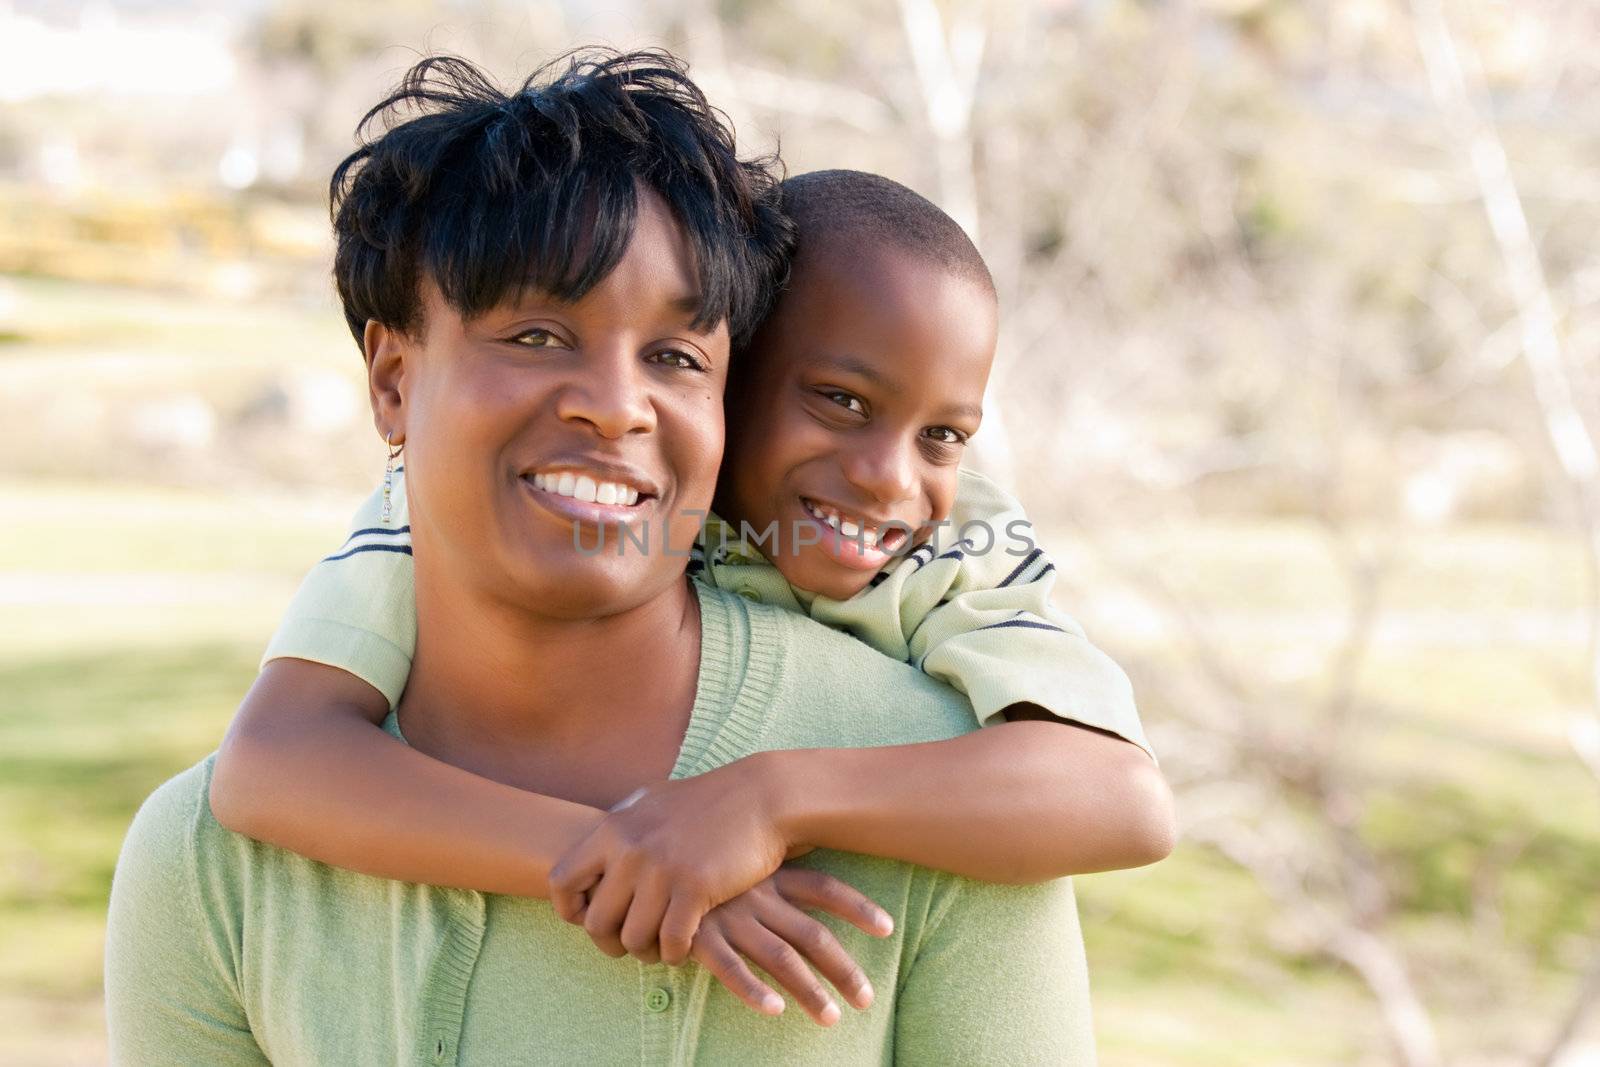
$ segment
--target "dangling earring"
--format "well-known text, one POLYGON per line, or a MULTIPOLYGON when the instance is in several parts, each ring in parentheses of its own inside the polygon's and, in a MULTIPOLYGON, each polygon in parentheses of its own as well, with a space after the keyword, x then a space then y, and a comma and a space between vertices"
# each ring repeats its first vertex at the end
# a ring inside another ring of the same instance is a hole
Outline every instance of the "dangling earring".
POLYGON ((392 444, 392 430, 386 434, 385 440, 388 450, 382 489, 383 499, 381 518, 382 524, 388 525, 391 520, 392 510, 392 494, 395 469, 395 459, 400 455, 403 448, 403 441, 399 447, 392 444))

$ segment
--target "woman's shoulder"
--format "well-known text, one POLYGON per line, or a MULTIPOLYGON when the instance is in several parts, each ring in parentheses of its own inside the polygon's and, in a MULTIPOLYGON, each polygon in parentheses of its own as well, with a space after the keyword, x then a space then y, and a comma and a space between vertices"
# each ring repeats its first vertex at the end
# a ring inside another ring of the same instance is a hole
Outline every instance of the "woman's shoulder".
POLYGON ((717 592, 730 611, 746 620, 743 630, 749 644, 748 655, 753 667, 769 661, 773 666, 765 739, 774 744, 848 747, 945 739, 977 728, 967 697, 904 662, 883 655, 863 642, 801 614, 717 592))
POLYGON ((124 843, 123 860, 136 856, 143 862, 154 862, 172 871, 184 871, 203 880, 206 873, 228 865, 240 845, 248 844, 249 840, 224 828, 212 814, 209 796, 216 757, 215 752, 163 782, 145 800, 134 817, 124 843))

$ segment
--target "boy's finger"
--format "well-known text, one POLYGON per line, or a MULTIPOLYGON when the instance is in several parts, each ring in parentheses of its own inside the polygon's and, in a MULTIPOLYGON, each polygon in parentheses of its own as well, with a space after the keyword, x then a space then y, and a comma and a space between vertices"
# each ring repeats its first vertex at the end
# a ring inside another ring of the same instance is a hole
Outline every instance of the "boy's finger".
POLYGON ((752 919, 732 927, 728 934, 730 945, 766 972, 779 986, 788 991, 807 1014, 820 1025, 833 1026, 842 1015, 839 1008, 797 949, 760 923, 752 919))
POLYGON ((581 924, 589 902, 589 892, 598 881, 597 877, 585 885, 570 887, 558 884, 552 879, 550 883, 550 901, 557 914, 568 923, 581 924))
POLYGON ((638 888, 630 904, 619 934, 620 942, 631 956, 645 963, 656 963, 662 958, 658 939, 663 915, 667 910, 670 898, 665 890, 652 883, 638 888))
POLYGON ((735 996, 754 1010, 765 1015, 777 1015, 783 1012, 785 1005, 781 996, 755 976, 746 963, 724 938, 720 932, 702 928, 695 940, 691 955, 698 962, 735 996))
POLYGON ((662 962, 676 966, 689 957, 695 935, 704 916, 705 909, 680 894, 674 894, 660 923, 659 936, 660 953, 662 962))
POLYGON ((763 910, 760 916, 761 923, 801 953, 809 963, 857 1009, 864 1010, 871 1006, 874 998, 874 991, 864 971, 825 925, 785 901, 763 910))
POLYGON ((583 922, 583 927, 597 947, 607 955, 614 957, 626 955, 627 951, 620 938, 620 931, 634 896, 634 886, 617 877, 603 878, 599 885, 590 895, 590 901, 583 922))
POLYGON ((551 903, 559 915, 567 922, 577 922, 585 902, 579 898, 590 892, 605 874, 605 858, 601 850, 590 848, 590 840, 586 839, 571 850, 552 869, 547 880, 549 886, 551 903))
POLYGON ((826 873, 803 868, 781 868, 773 876, 774 885, 785 898, 801 907, 822 910, 841 918, 869 935, 883 938, 893 932, 894 920, 888 913, 854 887, 826 873))

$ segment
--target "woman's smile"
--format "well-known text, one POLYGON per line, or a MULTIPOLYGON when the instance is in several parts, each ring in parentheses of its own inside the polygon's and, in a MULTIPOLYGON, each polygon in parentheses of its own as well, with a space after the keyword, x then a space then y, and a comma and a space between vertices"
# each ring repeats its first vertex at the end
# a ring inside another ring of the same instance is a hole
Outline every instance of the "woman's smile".
POLYGON ((632 470, 598 462, 569 461, 548 464, 520 475, 519 481, 536 505, 567 522, 597 525, 634 524, 651 521, 659 509, 660 493, 654 480, 632 470))

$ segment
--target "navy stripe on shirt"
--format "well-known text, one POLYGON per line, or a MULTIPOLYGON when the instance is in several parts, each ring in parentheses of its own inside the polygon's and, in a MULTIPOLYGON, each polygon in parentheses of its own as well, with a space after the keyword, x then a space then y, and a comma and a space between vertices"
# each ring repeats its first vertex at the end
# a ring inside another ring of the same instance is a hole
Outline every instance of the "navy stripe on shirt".
POLYGON ((347 551, 324 558, 321 562, 331 562, 341 560, 365 552, 392 552, 401 553, 409 556, 413 554, 412 547, 408 544, 399 544, 378 543, 358 546, 347 551))
POLYGON ((411 526, 407 525, 397 528, 378 527, 374 528, 364 528, 353 531, 347 536, 346 544, 358 537, 368 535, 392 535, 410 534, 411 526))
MULTIPOLYGON (((1025 628, 1036 629, 1064 634, 1069 632, 1060 627, 1044 622, 1014 617, 1007 620, 982 626, 969 632, 973 633, 1000 628, 1025 628)), ((927 654, 913 665, 919 670, 924 669, 927 654)), ((912 660, 907 659, 909 665, 912 660)), ((930 649, 928 654, 935 650, 930 649)))
POLYGON ((973 632, 999 628, 1033 628, 1065 634, 1068 632, 1062 628, 1049 623, 1016 618, 980 627, 973 632))
POLYGON ((997 588, 1003 588, 1008 586, 1014 581, 1043 554, 1041 549, 1035 548, 1007 577, 998 584, 997 588))
POLYGON ((930 544, 923 544, 912 551, 906 558, 906 566, 912 566, 913 572, 934 558, 934 547, 930 544), (926 560, 921 556, 925 550, 928 554, 926 560))

